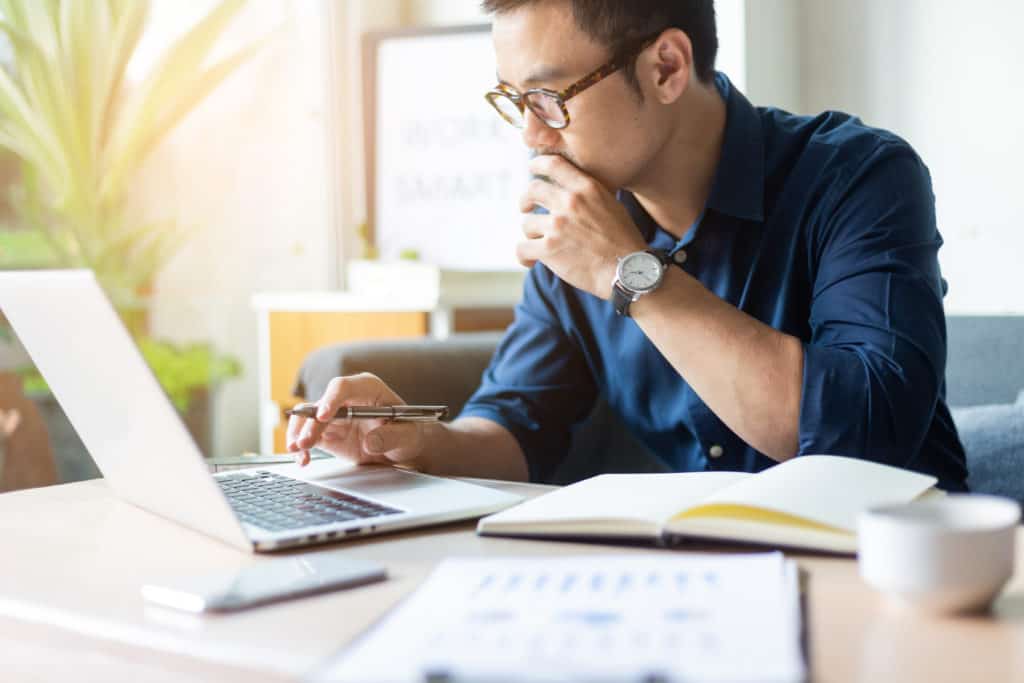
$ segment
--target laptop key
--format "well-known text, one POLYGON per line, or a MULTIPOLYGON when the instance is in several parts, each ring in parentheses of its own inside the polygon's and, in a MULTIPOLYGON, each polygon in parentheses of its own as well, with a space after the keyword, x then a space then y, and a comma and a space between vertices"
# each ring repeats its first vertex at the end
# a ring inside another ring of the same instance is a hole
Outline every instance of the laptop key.
POLYGON ((262 473, 256 476, 246 475, 232 475, 216 478, 231 505, 243 521, 274 531, 310 526, 318 526, 364 518, 402 512, 365 499, 271 473, 262 473))

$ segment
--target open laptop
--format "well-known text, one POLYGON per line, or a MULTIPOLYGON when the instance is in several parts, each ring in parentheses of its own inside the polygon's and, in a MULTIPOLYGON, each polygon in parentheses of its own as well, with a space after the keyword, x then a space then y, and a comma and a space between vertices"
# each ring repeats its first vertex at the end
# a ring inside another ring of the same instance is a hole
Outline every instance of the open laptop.
POLYGON ((387 467, 353 467, 341 460, 320 460, 305 468, 289 465, 212 474, 195 443, 144 360, 90 270, 0 272, 0 307, 117 496, 138 506, 248 551, 266 551, 480 516, 506 508, 522 500, 517 496, 474 484, 387 467))

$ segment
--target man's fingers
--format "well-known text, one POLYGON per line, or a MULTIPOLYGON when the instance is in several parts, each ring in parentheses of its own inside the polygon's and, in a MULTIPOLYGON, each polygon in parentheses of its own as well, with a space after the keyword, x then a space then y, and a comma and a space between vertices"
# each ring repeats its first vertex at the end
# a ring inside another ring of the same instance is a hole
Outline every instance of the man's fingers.
POLYGON ((307 419, 301 416, 293 415, 289 419, 286 436, 286 447, 289 452, 296 452, 295 461, 298 465, 305 466, 310 461, 309 450, 302 449, 298 443, 300 434, 307 419))
POLYGON ((363 446, 363 442, 366 433, 375 429, 386 421, 382 419, 355 419, 339 421, 332 423, 323 430, 316 442, 306 445, 307 441, 300 438, 299 443, 300 448, 307 450, 315 446, 337 457, 352 459, 358 463, 363 462, 366 454, 363 446))
POLYGON ((292 416, 289 421, 286 442, 287 451, 296 452, 296 461, 303 465, 308 464, 310 458, 308 450, 316 444, 320 437, 316 420, 299 416, 292 416))
POLYGON ((319 423, 316 419, 303 418, 303 424, 299 430, 294 442, 294 446, 298 449, 306 450, 314 446, 319 440, 323 430, 328 425, 319 423))
POLYGON ((382 400, 381 394, 385 386, 378 377, 368 373, 333 378, 318 403, 316 419, 308 419, 299 432, 296 444, 299 448, 308 449, 317 443, 338 409, 346 405, 376 405, 382 400))
POLYGON ((408 422, 389 422, 367 433, 363 440, 363 449, 366 453, 374 455, 387 455, 389 460, 396 462, 403 462, 414 458, 420 441, 419 434, 420 424, 408 422))
POLYGON ((324 434, 320 446, 337 457, 348 459, 357 464, 385 464, 389 462, 385 455, 368 453, 357 443, 354 449, 348 437, 340 438, 334 433, 329 431, 324 434))
POLYGON ((516 256, 520 264, 528 268, 532 267, 537 261, 541 261, 545 251, 543 243, 543 239, 527 239, 516 244, 516 256))
POLYGON ((535 239, 543 237, 552 220, 552 216, 548 214, 529 214, 524 217, 523 224, 523 232, 526 237, 530 239, 535 239))
POLYGON ((321 438, 325 439, 330 438, 336 441, 341 441, 349 438, 351 432, 359 427, 363 422, 359 420, 344 419, 326 424, 321 438))
POLYGON ((528 166, 530 174, 545 176, 563 189, 576 191, 584 191, 592 188, 593 178, 585 173, 571 162, 558 154, 538 155, 530 161, 528 166))
POLYGON ((375 405, 381 397, 381 391, 384 386, 380 379, 369 373, 340 377, 336 377, 330 381, 324 394, 318 402, 317 422, 325 423, 333 417, 339 408, 356 402, 367 405, 375 405))
POLYGON ((288 447, 290 451, 301 451, 296 461, 303 465, 309 462, 309 449, 317 446, 337 456, 350 458, 358 463, 373 462, 388 462, 382 451, 371 452, 364 447, 366 435, 381 428, 387 421, 381 418, 369 419, 354 418, 331 421, 340 409, 346 406, 400 405, 403 401, 377 377, 368 373, 334 378, 328 385, 322 397, 317 403, 316 418, 291 417, 288 427, 288 447))
POLYGON ((535 179, 529 183, 526 191, 520 199, 520 211, 523 213, 529 213, 535 210, 538 205, 550 211, 560 206, 559 195, 560 189, 551 183, 546 181, 535 179))
POLYGON ((296 443, 306 418, 298 415, 294 415, 289 418, 286 434, 286 446, 288 451, 295 451, 299 448, 296 443))

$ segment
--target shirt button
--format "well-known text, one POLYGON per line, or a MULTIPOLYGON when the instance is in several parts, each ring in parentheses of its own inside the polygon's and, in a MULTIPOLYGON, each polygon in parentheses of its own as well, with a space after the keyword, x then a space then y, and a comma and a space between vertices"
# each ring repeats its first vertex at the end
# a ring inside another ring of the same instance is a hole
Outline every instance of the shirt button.
POLYGON ((724 448, 720 445, 716 444, 710 447, 709 452, 709 456, 712 458, 718 458, 722 456, 724 452, 724 448))
POLYGON ((673 254, 673 260, 677 265, 681 265, 685 263, 687 259, 687 255, 684 250, 680 249, 673 254))

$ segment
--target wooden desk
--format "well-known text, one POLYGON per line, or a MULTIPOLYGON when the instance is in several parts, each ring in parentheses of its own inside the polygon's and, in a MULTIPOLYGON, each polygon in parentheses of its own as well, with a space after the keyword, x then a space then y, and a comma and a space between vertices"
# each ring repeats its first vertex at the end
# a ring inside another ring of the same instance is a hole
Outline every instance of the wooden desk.
MULTIPOLYGON (((439 560, 446 556, 544 555, 678 551, 476 537, 470 522, 323 547, 311 552, 334 552, 384 563, 391 579, 369 586, 218 617, 193 617, 146 607, 138 594, 141 583, 159 576, 240 566, 262 561, 113 498, 102 479, 66 485, 0 495, 0 654, 0 676, 3 680, 236 681, 247 683, 296 680, 351 640, 421 582, 439 560)), ((806 621, 809 632, 812 681, 1024 681, 1024 581, 1020 570, 990 616, 930 618, 897 611, 859 580, 853 559, 794 555, 808 575, 806 621)), ((496 483, 501 487, 534 495, 545 487, 496 483)), ((1024 567, 1024 542, 1018 546, 1018 567, 1024 567)))

